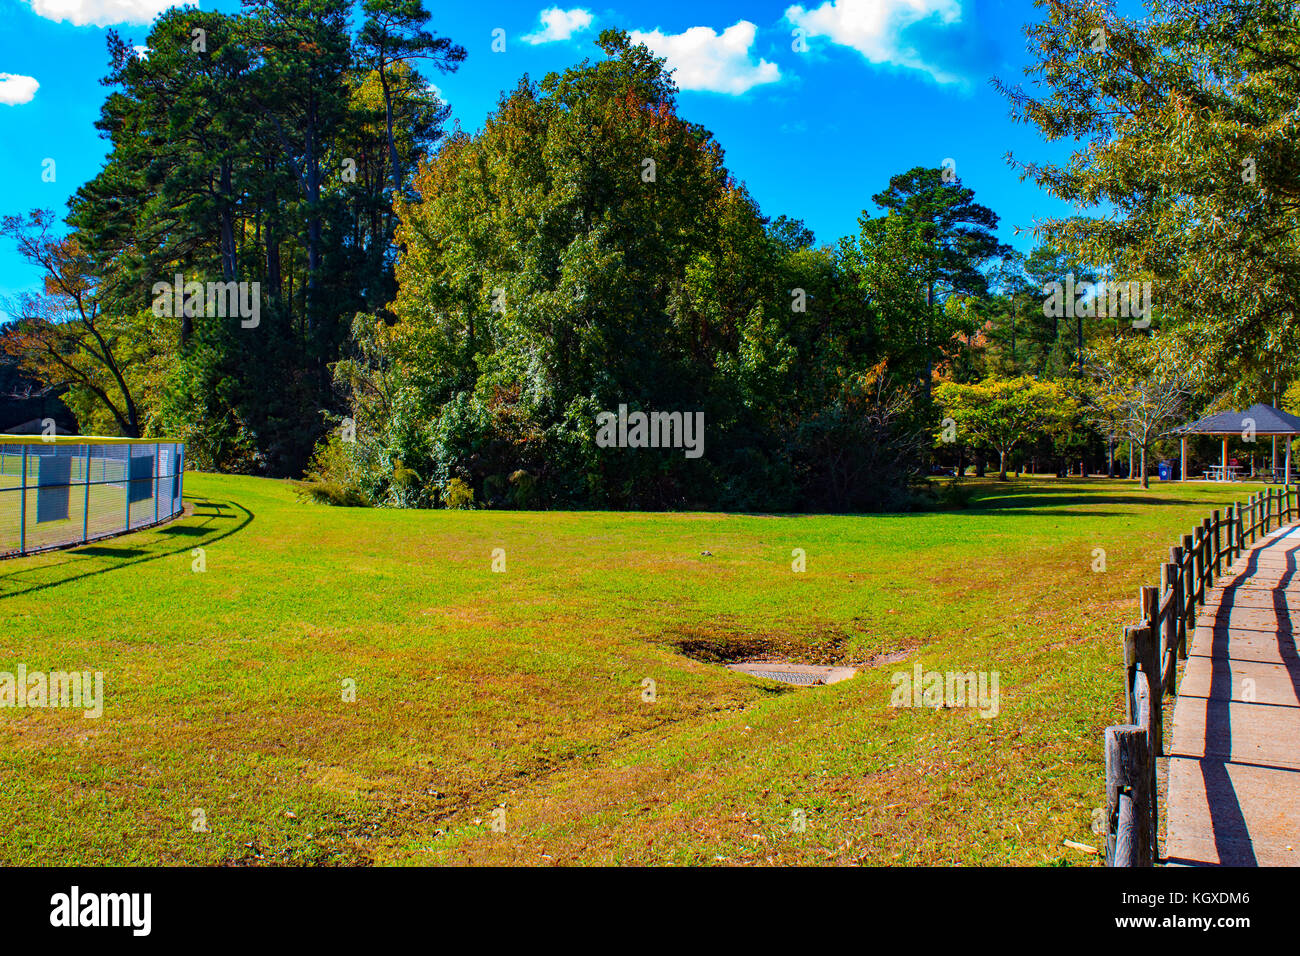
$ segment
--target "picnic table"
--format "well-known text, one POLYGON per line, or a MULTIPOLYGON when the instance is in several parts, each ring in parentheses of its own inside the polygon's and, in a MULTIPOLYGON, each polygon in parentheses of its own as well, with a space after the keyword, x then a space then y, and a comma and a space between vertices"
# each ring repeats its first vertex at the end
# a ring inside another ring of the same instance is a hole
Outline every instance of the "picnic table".
POLYGON ((1242 470, 1240 466, 1235 464, 1230 464, 1226 467, 1220 464, 1207 466, 1206 472, 1206 476, 1209 480, 1218 481, 1235 481, 1240 479, 1242 474, 1242 470))

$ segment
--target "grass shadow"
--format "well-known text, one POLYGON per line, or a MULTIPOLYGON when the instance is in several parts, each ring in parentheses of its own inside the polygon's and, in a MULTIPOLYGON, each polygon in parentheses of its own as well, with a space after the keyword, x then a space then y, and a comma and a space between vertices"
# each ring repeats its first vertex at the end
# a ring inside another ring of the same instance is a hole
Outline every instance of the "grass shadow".
MULTIPOLYGON (((195 525, 180 525, 172 524, 158 529, 158 533, 170 536, 193 536, 200 537, 210 533, 209 529, 195 525)), ((222 515, 219 517, 234 517, 234 515, 222 515)), ((218 517, 217 515, 199 516, 202 517, 218 517)))
POLYGON ((1126 496, 1078 494, 1074 495, 1058 493, 1050 494, 1017 493, 1011 495, 991 497, 977 497, 971 502, 970 511, 997 511, 1013 509, 1024 509, 1030 511, 1041 511, 1048 507, 1073 504, 1100 505, 1175 506, 1180 507, 1213 505, 1218 502, 1210 500, 1171 498, 1132 495, 1126 496))
POLYGON ((146 550, 134 548, 119 548, 92 545, 74 549, 70 549, 70 553, 83 556, 102 557, 136 557, 147 554, 146 550))
MULTIPOLYGON (((180 521, 202 519, 206 522, 216 518, 239 518, 238 523, 230 527, 195 525, 184 526, 195 530, 182 532, 183 536, 191 539, 178 548, 160 550, 95 546, 76 549, 67 553, 79 557, 127 558, 103 568, 67 574, 63 577, 0 594, 0 600, 32 593, 164 558, 187 553, 197 545, 207 546, 242 531, 255 519, 255 514, 243 506, 233 502, 216 502, 204 500, 196 502, 196 506, 223 508, 230 507, 235 511, 209 514, 195 511, 187 518, 176 519, 180 521)), ((43 571, 62 568, 69 572, 78 571, 81 561, 69 560, 40 568, 16 567, 11 572, 0 575, 0 585, 34 571, 43 571)), ((171 543, 160 537, 160 543, 171 543)))

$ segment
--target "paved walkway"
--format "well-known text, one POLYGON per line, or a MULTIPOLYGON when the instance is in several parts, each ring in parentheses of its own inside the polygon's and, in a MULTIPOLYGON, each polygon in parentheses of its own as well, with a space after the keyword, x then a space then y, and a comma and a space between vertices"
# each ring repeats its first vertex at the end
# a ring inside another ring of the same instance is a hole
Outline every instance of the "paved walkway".
POLYGON ((1168 768, 1166 859, 1171 865, 1300 866, 1300 666, 1292 621, 1300 622, 1300 526, 1293 525, 1271 533, 1234 563, 1210 594, 1198 618, 1176 704, 1168 768))

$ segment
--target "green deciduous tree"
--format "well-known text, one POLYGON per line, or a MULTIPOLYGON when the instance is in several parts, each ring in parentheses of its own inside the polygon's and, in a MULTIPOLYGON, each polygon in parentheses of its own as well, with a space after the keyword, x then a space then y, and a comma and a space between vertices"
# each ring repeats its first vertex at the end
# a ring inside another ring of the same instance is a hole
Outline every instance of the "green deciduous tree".
POLYGON ((1113 4, 1088 0, 1039 2, 1044 18, 1027 29, 1033 55, 1026 88, 999 84, 1010 99, 1014 117, 1036 125, 1049 140, 1074 139, 1078 144, 1067 163, 1017 163, 1024 174, 1083 211, 1077 215, 1047 218, 1038 225, 1039 233, 1083 260, 1130 279, 1154 277, 1158 304, 1167 320, 1194 325, 1204 343, 1197 357, 1213 372, 1216 386, 1270 392, 1288 379, 1300 345, 1300 184, 1293 173, 1300 163, 1300 137, 1295 136, 1295 104, 1300 98, 1300 11, 1283 0, 1155 0, 1141 19, 1123 16, 1113 4))
POLYGON ((373 423, 381 434, 359 438, 357 451, 376 473, 375 499, 435 505, 458 478, 484 503, 666 507, 867 508, 899 495, 916 460, 908 445, 912 396, 894 385, 871 308, 802 223, 765 220, 748 192, 726 171, 721 147, 707 130, 679 115, 674 84, 662 61, 621 33, 607 30, 598 41, 605 56, 534 83, 526 77, 503 96, 478 135, 454 135, 419 167, 413 197, 397 197, 399 256, 391 325, 357 324, 357 355, 346 368, 357 422, 373 423), (703 457, 596 446, 596 415, 622 406, 635 410, 705 414, 707 447, 703 457), (415 478, 396 493, 398 467, 415 478))
POLYGON ((1140 454, 1140 481, 1143 488, 1148 488, 1147 455, 1153 443, 1182 421, 1188 411, 1195 384, 1190 372, 1192 362, 1184 345, 1170 336, 1156 337, 1144 334, 1129 334, 1102 341, 1091 352, 1086 365, 1091 384, 1087 405, 1091 418, 1098 427, 1131 441, 1140 454))
POLYGON ((999 454, 999 479, 1006 480, 1008 458, 1016 448, 1047 435, 1074 415, 1076 407, 1068 393, 1054 383, 1038 381, 1027 375, 1012 379, 991 378, 972 384, 943 383, 936 389, 935 399, 940 409, 954 422, 957 439, 972 446, 984 445, 999 454))

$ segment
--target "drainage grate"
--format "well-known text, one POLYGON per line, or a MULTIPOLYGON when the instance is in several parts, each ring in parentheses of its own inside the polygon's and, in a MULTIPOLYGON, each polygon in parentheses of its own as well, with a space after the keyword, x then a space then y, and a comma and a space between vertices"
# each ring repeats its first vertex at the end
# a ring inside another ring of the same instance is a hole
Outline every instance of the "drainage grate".
POLYGON ((820 686, 833 683, 853 677, 857 668, 838 666, 825 666, 798 664, 792 662, 769 660, 725 665, 730 669, 752 676, 802 686, 820 686))
POLYGON ((746 672, 753 676, 766 678, 787 683, 802 685, 812 685, 821 684, 822 680, 819 675, 784 671, 771 671, 753 670, 746 672))

